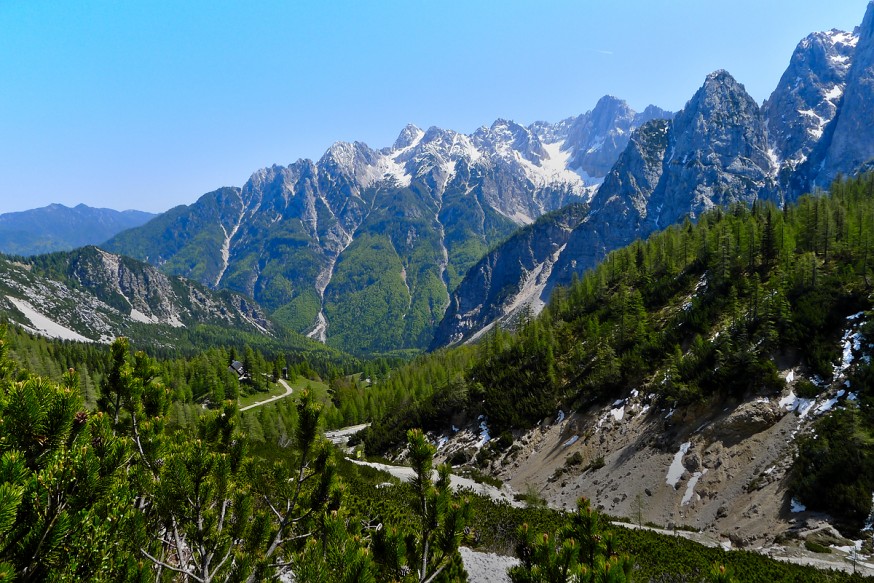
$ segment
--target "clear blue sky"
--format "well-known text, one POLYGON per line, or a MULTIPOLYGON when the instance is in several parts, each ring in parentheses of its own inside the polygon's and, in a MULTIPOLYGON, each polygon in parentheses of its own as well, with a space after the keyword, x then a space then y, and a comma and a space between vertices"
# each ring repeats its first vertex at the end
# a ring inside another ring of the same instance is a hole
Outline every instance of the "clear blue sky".
POLYGON ((288 164, 300 158, 318 158, 334 140, 361 140, 376 148, 390 145, 406 122, 469 132, 502 116, 526 124, 538 120, 554 121, 589 110, 604 93, 622 97, 638 110, 651 103, 673 110, 680 109, 713 69, 727 68, 760 103, 775 86, 797 42, 810 32, 832 28, 851 29, 861 22, 868 0, 687 0, 373 1, 77 0, 0 0, 0 213, 58 203, 160 211, 194 201, 203 193, 224 185, 242 185, 254 170, 273 163, 288 164))

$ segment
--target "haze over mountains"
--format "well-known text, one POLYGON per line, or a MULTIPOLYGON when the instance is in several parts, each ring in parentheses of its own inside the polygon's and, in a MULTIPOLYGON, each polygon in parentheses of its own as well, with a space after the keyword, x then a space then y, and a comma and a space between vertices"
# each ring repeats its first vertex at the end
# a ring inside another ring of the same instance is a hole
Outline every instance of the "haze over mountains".
POLYGON ((59 204, 53 204, 45 207, 25 211, 0 214, 0 253, 26 256, 68 250, 83 246, 100 244, 121 231, 143 225, 157 215, 135 210, 118 211, 104 208, 95 208, 80 204, 72 208, 59 204))

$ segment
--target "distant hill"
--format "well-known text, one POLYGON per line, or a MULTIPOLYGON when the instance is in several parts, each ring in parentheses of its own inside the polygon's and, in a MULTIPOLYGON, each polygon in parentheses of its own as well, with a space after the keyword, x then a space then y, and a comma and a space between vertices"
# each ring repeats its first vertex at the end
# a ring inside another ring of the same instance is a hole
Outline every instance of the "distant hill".
POLYGON ((0 253, 26 256, 59 251, 65 251, 88 245, 100 244, 124 230, 143 225, 157 215, 135 210, 118 211, 104 208, 95 208, 80 204, 73 209, 57 203, 44 207, 25 211, 0 214, 0 253))

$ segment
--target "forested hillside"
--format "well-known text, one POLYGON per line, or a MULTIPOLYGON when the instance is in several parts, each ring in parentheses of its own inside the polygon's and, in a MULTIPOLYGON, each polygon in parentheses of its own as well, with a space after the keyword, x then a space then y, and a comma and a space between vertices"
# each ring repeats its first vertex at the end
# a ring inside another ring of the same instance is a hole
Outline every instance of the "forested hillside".
MULTIPOLYGON (((193 395, 201 394, 195 379, 206 381, 208 396, 225 386, 233 395, 259 389, 222 372, 233 351, 216 349, 190 360, 156 361, 119 339, 108 349, 15 336, 0 340, 0 577, 5 581, 258 581, 283 573, 303 582, 468 581, 457 549, 459 544, 521 556, 520 565, 511 571, 512 581, 551 581, 573 574, 600 581, 730 581, 732 572, 743 581, 849 581, 863 578, 778 563, 758 554, 707 549, 690 542, 653 533, 616 528, 582 501, 577 512, 566 516, 538 507, 519 509, 480 496, 452 494, 448 487, 448 466, 441 466, 438 479, 430 478, 435 449, 420 431, 407 432, 408 459, 418 479, 404 484, 380 472, 346 462, 319 437, 324 406, 306 392, 278 404, 273 430, 255 436, 233 399, 201 406, 185 424, 173 411, 188 391, 173 383, 187 383, 193 395), (82 379, 74 368, 60 373, 61 366, 87 362, 99 381, 95 407, 83 401, 82 379), (11 343, 20 354, 61 376, 58 381, 34 375, 8 354, 11 343)), ((248 349, 242 357, 255 371, 281 366, 248 349)), ((407 367, 406 382, 427 382, 428 373, 415 376, 407 367)), ((456 351, 461 359, 442 368, 461 368, 466 351, 456 351)), ((443 384, 438 373, 429 382, 443 384)))
MULTIPOLYGON (((608 255, 605 261, 566 288, 557 289, 541 316, 524 321, 514 334, 497 328, 476 346, 436 353, 401 374, 411 377, 433 368, 431 389, 411 398, 395 392, 396 404, 376 419, 363 439, 369 451, 382 451, 399 443, 399 431, 413 422, 428 426, 432 411, 440 411, 431 429, 443 430, 448 413, 464 411, 469 419, 484 413, 493 436, 505 433, 507 442, 512 444, 512 431, 530 428, 560 409, 580 410, 626 396, 632 390, 654 395, 663 408, 689 408, 705 403, 736 403, 749 395, 778 393, 785 386, 774 359, 784 360, 804 370, 805 381, 795 385, 801 396, 812 397, 828 388, 834 375, 849 373, 854 399, 836 413, 843 421, 822 420, 819 439, 801 442, 796 493, 811 507, 829 511, 860 528, 870 509, 874 480, 868 447, 874 427, 870 419, 872 317, 872 247, 874 236, 874 178, 871 174, 834 183, 830 194, 817 193, 783 209, 764 204, 710 210, 695 223, 687 221, 608 255), (848 323, 859 328, 847 351, 848 323)), ((385 391, 400 375, 372 389, 385 391)))

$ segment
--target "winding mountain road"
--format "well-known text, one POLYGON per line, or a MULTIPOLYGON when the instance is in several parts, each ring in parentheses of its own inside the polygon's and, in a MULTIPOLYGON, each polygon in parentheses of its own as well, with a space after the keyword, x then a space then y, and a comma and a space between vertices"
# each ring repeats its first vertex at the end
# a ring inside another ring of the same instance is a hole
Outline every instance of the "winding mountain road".
POLYGON ((244 407, 240 408, 240 412, 241 412, 257 407, 262 406, 286 397, 292 394, 293 389, 286 381, 282 379, 278 379, 278 383, 285 388, 285 393, 266 399, 244 407))

